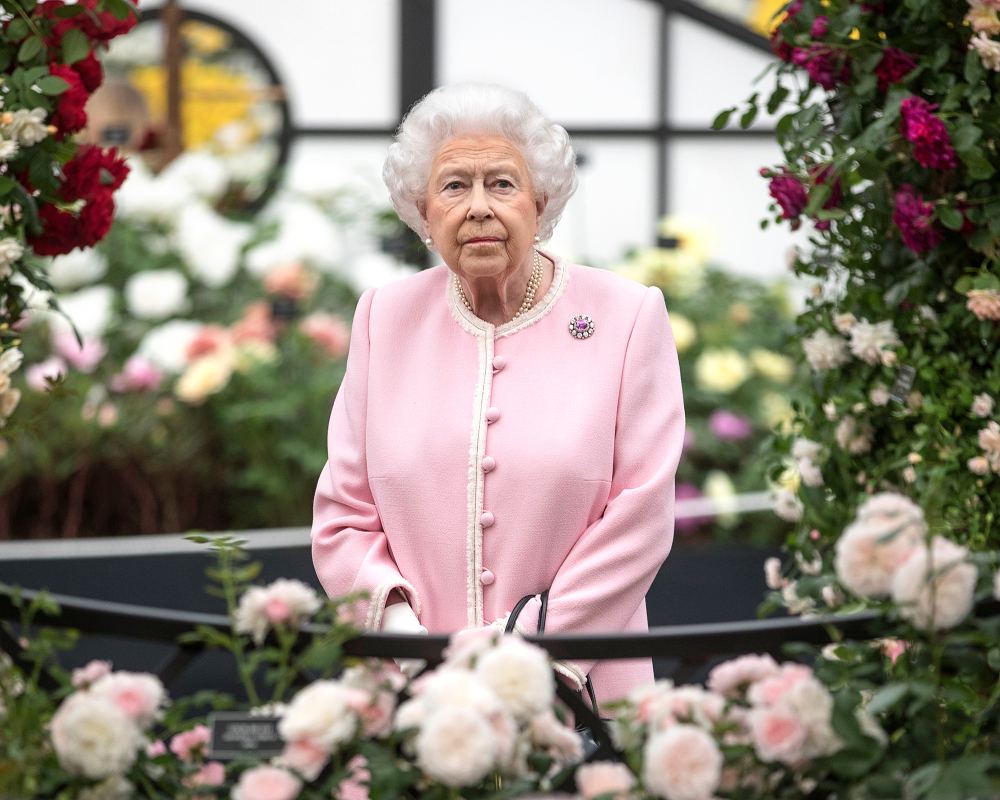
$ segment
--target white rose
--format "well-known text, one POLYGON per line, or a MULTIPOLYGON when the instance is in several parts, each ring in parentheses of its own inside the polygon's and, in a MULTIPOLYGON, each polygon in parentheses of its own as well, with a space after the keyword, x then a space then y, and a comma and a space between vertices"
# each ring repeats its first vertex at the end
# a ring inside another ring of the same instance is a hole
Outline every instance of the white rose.
POLYGON ((129 158, 128 162, 130 169, 130 173, 115 195, 117 214, 123 217, 172 223, 178 214, 191 200, 191 189, 179 181, 153 177, 139 158, 129 158))
POLYGON ((962 622, 972 609, 978 569, 966 561, 967 549, 940 536, 934 536, 930 550, 922 545, 897 571, 892 582, 892 598, 900 607, 900 614, 911 621, 914 626, 923 630, 952 628, 962 622))
POLYGON ((890 349, 897 346, 901 343, 890 320, 876 323, 871 323, 863 318, 850 328, 850 350, 858 358, 871 365, 877 365, 884 362, 890 349))
MULTIPOLYGON (((62 311, 76 327, 83 339, 102 338, 111 320, 114 292, 109 286, 99 285, 80 290, 71 295, 65 295, 58 298, 59 305, 62 311)), ((71 330, 70 325, 61 314, 50 314, 50 320, 54 328, 61 330, 71 330)))
POLYGON ((833 320, 834 327, 842 334, 848 334, 858 321, 854 314, 848 312, 834 315, 833 320))
POLYGON ((708 348, 701 353, 695 363, 695 374, 697 383, 700 387, 709 391, 728 393, 739 387, 750 375, 750 367, 747 361, 735 350, 731 348, 708 348))
POLYGON ((351 710, 349 704, 352 694, 358 690, 350 689, 333 680, 322 680, 314 682, 297 693, 292 699, 279 723, 279 733, 285 741, 295 741, 308 738, 316 744, 333 752, 355 735, 358 727, 358 718, 351 710))
POLYGON ((53 258, 48 268, 48 277, 55 288, 61 291, 70 289, 99 280, 106 274, 108 266, 106 258, 94 248, 81 249, 77 248, 67 254, 53 258))
POLYGON ((219 198, 227 187, 230 177, 223 161, 204 150, 186 150, 171 162, 158 176, 164 180, 177 182, 188 187, 193 195, 213 201, 219 198))
POLYGON ((497 646, 481 656, 474 671, 504 702, 516 718, 523 722, 540 713, 551 708, 555 693, 553 673, 546 652, 542 649, 514 637, 504 637, 497 646))
POLYGON ((479 782, 496 766, 495 759, 494 733, 490 725, 484 717, 470 707, 448 706, 435 711, 422 725, 415 743, 417 763, 432 778, 448 786, 457 787, 471 786, 479 782))
POLYGON ((774 590, 780 589, 783 583, 782 573, 782 565, 780 559, 776 557, 769 557, 764 563, 765 581, 768 588, 774 590))
POLYGON ((802 503, 794 492, 787 489, 779 489, 772 496, 772 503, 774 511, 781 519, 791 522, 795 522, 801 519, 804 508, 802 503))
POLYGON ((11 237, 0 238, 0 277, 5 277, 11 273, 13 264, 19 260, 24 252, 24 248, 19 240, 11 237))
POLYGON ((188 288, 187 280, 179 271, 171 269, 160 269, 143 271, 130 277, 126 284, 124 293, 127 307, 130 313, 137 318, 147 320, 160 320, 174 315, 186 309, 188 288))
POLYGON ((41 107, 32 109, 19 109, 12 112, 13 120, 6 126, 9 134, 13 136, 21 146, 30 147, 48 137, 48 130, 46 121, 47 111, 41 107))
POLYGON ((888 596, 892 590, 893 576, 900 567, 921 544, 926 533, 926 526, 922 510, 906 497, 892 493, 883 493, 867 501, 859 510, 856 520, 843 533, 836 543, 835 569, 839 582, 856 595, 868 598, 888 596))
POLYGON ((187 362, 187 350, 189 345, 205 325, 201 323, 189 320, 172 320, 147 332, 137 348, 136 354, 149 360, 161 370, 170 373, 177 373, 184 369, 187 362))
POLYGON ((61 764, 67 771, 95 779, 124 774, 131 766, 143 741, 140 731, 118 706, 106 699, 87 693, 76 692, 65 699, 51 720, 50 726, 52 743, 61 764))
POLYGON ((110 673, 98 679, 90 688, 90 693, 116 704, 141 730, 145 730, 161 716, 161 708, 165 703, 167 698, 165 688, 158 678, 152 674, 120 671, 110 673))
POLYGON ((250 234, 250 229, 245 225, 232 222, 222 217, 203 202, 188 203, 178 216, 176 235, 177 245, 192 274, 209 287, 218 288, 229 283, 238 269, 241 251, 250 234))
POLYGON ((990 416, 994 412, 995 402, 992 396, 986 393, 982 393, 975 396, 971 408, 971 413, 978 417, 985 418, 990 416))
POLYGON ((317 612, 322 604, 318 595, 310 586, 301 581, 292 579, 279 579, 264 587, 255 586, 246 590, 240 598, 235 616, 235 628, 238 632, 251 634, 257 644, 262 643, 268 631, 278 625, 296 627, 317 612))
POLYGON ((23 362, 23 352, 19 349, 15 347, 6 350, 0 353, 0 373, 9 375, 18 370, 23 362))
POLYGON ((814 371, 823 371, 837 368, 847 363, 849 359, 847 343, 843 338, 831 334, 824 329, 818 329, 814 334, 802 340, 803 350, 810 365, 814 371))
POLYGON ((654 794, 667 800, 710 800, 719 786, 723 761, 723 757, 716 743, 708 733, 692 725, 680 724, 650 736, 644 749, 642 780, 646 787, 654 794))
POLYGON ((814 758, 832 754, 841 747, 841 743, 832 730, 831 721, 833 706, 833 699, 828 690, 814 678, 809 677, 795 683, 784 696, 783 700, 793 709, 806 728, 806 739, 803 745, 803 755, 807 758, 814 758))
POLYGON ((285 193, 277 196, 263 212, 264 219, 276 221, 279 227, 278 240, 284 247, 293 249, 293 261, 305 260, 326 271, 341 271, 344 267, 344 247, 343 236, 328 214, 312 202, 285 193))
POLYGON ((818 487, 824 484, 822 472, 818 466, 810 460, 805 459, 798 462, 798 467, 803 483, 808 486, 813 487, 818 487))
POLYGON ((804 438, 799 437, 794 440, 791 450, 792 457, 798 460, 810 460, 814 461, 818 459, 822 451, 822 446, 817 442, 804 438))

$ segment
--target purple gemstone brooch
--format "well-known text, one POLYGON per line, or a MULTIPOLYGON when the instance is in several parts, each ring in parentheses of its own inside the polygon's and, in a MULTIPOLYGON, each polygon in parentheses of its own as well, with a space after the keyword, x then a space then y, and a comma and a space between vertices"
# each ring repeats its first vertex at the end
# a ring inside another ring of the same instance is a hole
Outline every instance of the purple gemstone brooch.
POLYGON ((589 315, 580 315, 573 318, 569 324, 569 331, 576 339, 586 339, 594 334, 595 324, 589 315))

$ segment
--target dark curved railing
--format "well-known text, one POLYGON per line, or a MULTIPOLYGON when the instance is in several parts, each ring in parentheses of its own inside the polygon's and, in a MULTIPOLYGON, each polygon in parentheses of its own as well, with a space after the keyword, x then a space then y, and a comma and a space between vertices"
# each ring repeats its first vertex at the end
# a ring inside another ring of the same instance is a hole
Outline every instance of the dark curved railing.
MULTIPOLYGON (((791 641, 822 645, 832 640, 834 629, 843 637, 871 638, 879 635, 884 622, 876 612, 867 612, 845 616, 824 616, 662 627, 639 634, 549 634, 524 638, 544 648, 554 659, 623 659, 641 657, 665 657, 679 660, 680 667, 675 677, 683 680, 715 657, 752 651, 780 656, 783 645, 791 641)), ((50 627, 71 628, 84 633, 169 644, 175 649, 154 671, 168 689, 206 648, 201 643, 179 643, 177 638, 200 625, 228 632, 231 622, 225 615, 164 609, 48 593, 61 609, 59 617, 42 623, 50 627)), ((423 659, 430 665, 439 663, 450 638, 446 635, 422 635, 366 633, 345 643, 344 653, 356 657, 423 659)), ((574 715, 578 723, 590 730, 598 746, 589 758, 612 758, 615 750, 604 724, 574 690, 557 680, 557 694, 574 715)), ((0 586, 0 620, 17 620, 20 614, 11 590, 0 586)), ((21 646, 11 632, 0 626, 0 647, 17 662, 23 662, 21 646)), ((19 590, 20 597, 28 603, 40 593, 32 590, 19 590)), ((42 676, 48 688, 57 685, 51 676, 42 676)), ((305 626, 307 634, 320 631, 314 626, 305 626)))

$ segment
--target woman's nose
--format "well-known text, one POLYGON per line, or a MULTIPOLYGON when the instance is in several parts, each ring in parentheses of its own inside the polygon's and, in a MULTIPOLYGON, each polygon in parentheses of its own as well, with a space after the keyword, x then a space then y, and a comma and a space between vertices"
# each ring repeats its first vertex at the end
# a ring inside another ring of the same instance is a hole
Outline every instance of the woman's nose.
POLYGON ((484 185, 480 183, 475 183, 472 187, 470 197, 470 202, 467 216, 472 219, 483 219, 492 216, 492 210, 489 203, 489 198, 484 185))

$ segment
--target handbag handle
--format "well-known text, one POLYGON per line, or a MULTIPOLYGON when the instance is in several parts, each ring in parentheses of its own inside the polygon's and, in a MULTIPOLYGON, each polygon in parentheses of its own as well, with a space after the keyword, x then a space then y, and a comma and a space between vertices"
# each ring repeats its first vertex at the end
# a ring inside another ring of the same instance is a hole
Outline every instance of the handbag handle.
MULTIPOLYGON (((508 634, 514 632, 517 619, 527 604, 535 595, 528 594, 521 598, 513 608, 508 618, 504 632, 508 634)), ((539 595, 540 601, 540 608, 538 617, 537 634, 544 634, 546 621, 549 590, 545 590, 539 595)), ((594 713, 599 716, 598 711, 598 705, 592 682, 589 675, 586 675, 585 685, 594 713)))

